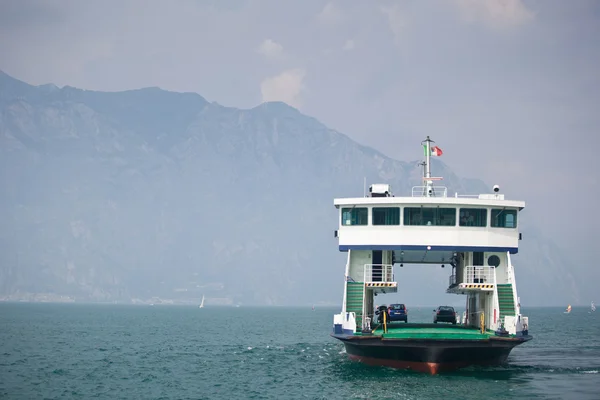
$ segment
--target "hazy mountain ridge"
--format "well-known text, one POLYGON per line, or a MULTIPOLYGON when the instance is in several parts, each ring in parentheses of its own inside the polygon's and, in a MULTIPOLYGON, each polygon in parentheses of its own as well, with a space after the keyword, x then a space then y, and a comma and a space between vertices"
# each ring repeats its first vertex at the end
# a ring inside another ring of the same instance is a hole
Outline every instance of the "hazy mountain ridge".
MULTIPOLYGON (((332 233, 337 224, 333 197, 362 196, 363 181, 391 183, 397 196, 409 193, 412 186, 420 183, 421 170, 416 162, 399 162, 357 143, 283 103, 266 103, 247 111, 221 106, 192 93, 175 93, 152 88, 115 93, 94 92, 67 87, 61 89, 48 85, 33 87, 0 73, 0 147, 1 187, 0 216, 6 223, 0 233, 0 296, 23 296, 27 293, 53 293, 86 300, 121 301, 158 297, 194 301, 203 295, 235 302, 263 304, 288 304, 341 301, 341 279, 345 257, 339 253, 332 233)), ((459 178, 436 158, 432 167, 444 178, 450 192, 477 193, 490 190, 481 180, 459 178)), ((551 277, 535 284, 519 279, 522 298, 556 285, 556 267, 551 277)), ((554 262, 556 251, 537 234, 525 238, 549 253, 543 264, 554 262)), ((534 254, 528 260, 517 259, 533 271, 540 271, 534 254)), ((573 277, 564 298, 578 294, 573 277)))

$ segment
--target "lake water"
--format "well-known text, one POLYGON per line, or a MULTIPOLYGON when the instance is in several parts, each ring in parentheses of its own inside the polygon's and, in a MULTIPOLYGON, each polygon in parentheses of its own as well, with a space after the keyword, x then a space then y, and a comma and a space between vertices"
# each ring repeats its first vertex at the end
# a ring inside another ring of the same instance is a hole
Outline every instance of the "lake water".
MULTIPOLYGON (((600 332, 600 312, 588 313, 588 308, 576 308, 568 315, 558 308, 523 309, 530 318, 530 332, 535 339, 514 349, 507 365, 493 368, 474 368, 433 376, 381 367, 371 367, 349 361, 342 344, 330 337, 334 308, 254 308, 154 306, 0 303, 0 398, 13 399, 288 399, 487 399, 491 398, 550 399, 600 399, 600 345, 597 339, 600 332)), ((431 309, 410 309, 411 322, 430 322, 431 309)))

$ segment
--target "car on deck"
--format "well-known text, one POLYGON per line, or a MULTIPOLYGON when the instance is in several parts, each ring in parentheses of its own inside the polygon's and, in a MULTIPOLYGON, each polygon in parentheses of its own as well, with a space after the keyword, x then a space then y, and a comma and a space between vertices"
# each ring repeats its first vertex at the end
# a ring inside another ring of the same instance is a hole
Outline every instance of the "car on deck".
POLYGON ((456 312, 453 307, 449 306, 439 306, 434 312, 433 321, 434 323, 441 322, 446 322, 450 323, 455 324, 457 319, 456 312))
POLYGON ((403 321, 407 324, 408 315, 408 311, 405 305, 406 304, 390 304, 388 307, 388 313, 390 321, 390 322, 397 321, 403 321))
POLYGON ((381 305, 376 307, 375 313, 375 317, 373 321, 374 323, 375 321, 381 325, 384 321, 384 313, 385 315, 385 319, 388 323, 389 322, 389 318, 388 307, 385 305, 381 305))

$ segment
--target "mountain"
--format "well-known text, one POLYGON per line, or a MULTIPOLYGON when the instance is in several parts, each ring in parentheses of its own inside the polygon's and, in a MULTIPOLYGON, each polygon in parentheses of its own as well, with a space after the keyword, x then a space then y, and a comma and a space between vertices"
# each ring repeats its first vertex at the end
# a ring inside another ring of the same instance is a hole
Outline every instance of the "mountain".
MULTIPOLYGON (((338 224, 332 198, 363 195, 363 179, 370 183, 390 183, 396 194, 410 193, 410 188, 420 182, 421 170, 417 161, 402 162, 360 144, 283 103, 271 102, 246 110, 221 106, 193 93, 174 93, 155 88, 109 93, 50 85, 32 86, 0 72, 0 251, 0 299, 104 301, 161 301, 196 302, 205 294, 208 304, 340 304, 345 258, 332 234, 338 224)), ((554 301, 576 303, 579 290, 576 277, 560 271, 561 252, 532 227, 525 227, 522 254, 516 257, 520 295, 532 304, 547 290, 555 292, 554 301)), ((436 158, 431 168, 444 178, 450 192, 477 193, 490 191, 481 180, 460 178, 436 158)), ((431 293, 433 305, 438 294, 431 293)))

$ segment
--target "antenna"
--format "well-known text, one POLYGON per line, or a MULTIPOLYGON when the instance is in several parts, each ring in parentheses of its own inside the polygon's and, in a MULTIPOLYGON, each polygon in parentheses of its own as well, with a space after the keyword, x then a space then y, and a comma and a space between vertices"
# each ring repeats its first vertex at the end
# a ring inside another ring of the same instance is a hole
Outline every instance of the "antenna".
POLYGON ((426 163, 427 162, 423 161, 419 163, 418 162, 418 166, 423 167, 423 177, 425 177, 426 173, 426 163))

